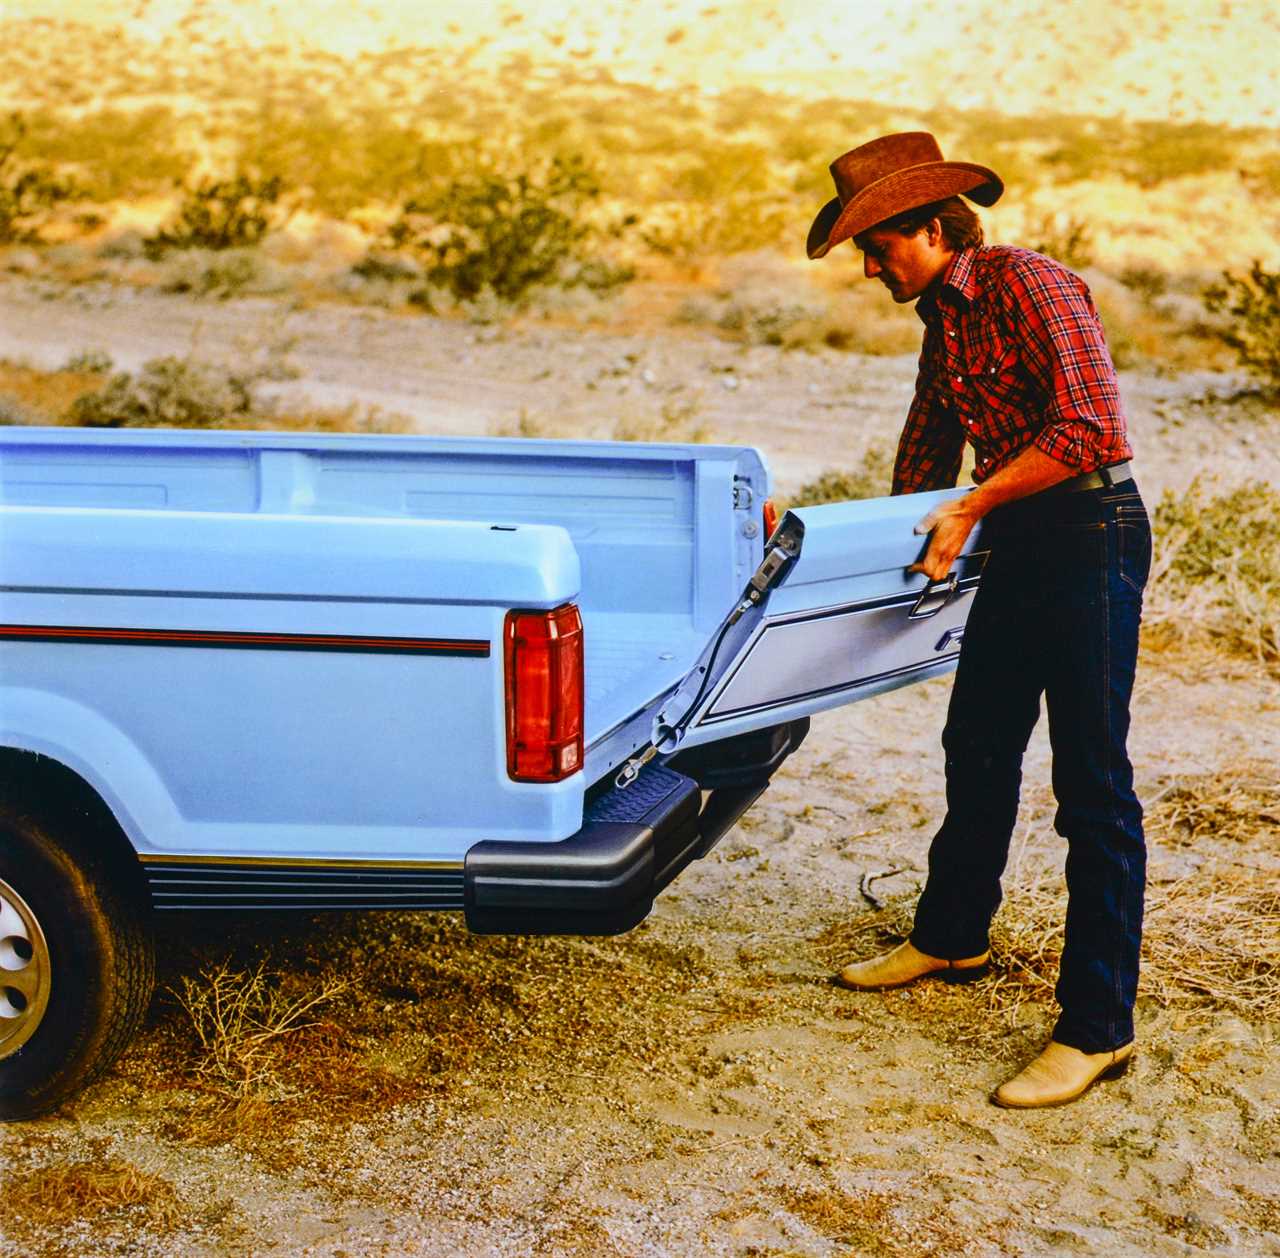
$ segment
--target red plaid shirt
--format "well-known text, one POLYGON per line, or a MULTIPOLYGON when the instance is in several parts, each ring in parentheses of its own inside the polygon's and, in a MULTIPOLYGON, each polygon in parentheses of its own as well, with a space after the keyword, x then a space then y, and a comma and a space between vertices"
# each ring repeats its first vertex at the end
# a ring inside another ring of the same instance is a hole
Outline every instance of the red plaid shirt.
POLYGON ((898 447, 892 493, 901 494, 955 486, 966 439, 976 454, 975 483, 987 479, 1031 444, 1081 474, 1131 458, 1116 377, 1097 312, 1085 282, 1056 261, 1024 249, 994 246, 965 249, 950 260, 939 287, 916 303, 925 331, 915 395, 898 447))

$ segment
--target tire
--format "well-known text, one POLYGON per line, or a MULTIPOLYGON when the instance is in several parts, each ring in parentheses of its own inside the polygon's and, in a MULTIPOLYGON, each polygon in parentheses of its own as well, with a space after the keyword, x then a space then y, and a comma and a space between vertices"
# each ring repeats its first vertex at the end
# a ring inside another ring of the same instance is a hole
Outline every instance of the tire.
POLYGON ((154 984, 154 957, 147 906, 137 878, 130 878, 117 867, 106 835, 78 832, 73 824, 55 838, 42 822, 0 803, 0 1121, 29 1119, 46 1113, 99 1076, 122 1052, 144 1016, 154 984))

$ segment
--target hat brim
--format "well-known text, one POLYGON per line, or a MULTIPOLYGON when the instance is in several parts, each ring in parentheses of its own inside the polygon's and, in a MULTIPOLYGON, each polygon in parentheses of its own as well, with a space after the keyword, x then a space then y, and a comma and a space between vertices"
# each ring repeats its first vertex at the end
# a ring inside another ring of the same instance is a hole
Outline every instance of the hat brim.
POLYGON ((983 207, 993 205, 1004 192, 1003 181, 991 169, 975 164, 943 161, 927 163, 894 172, 868 185, 842 207, 837 197, 823 206, 811 226, 807 241, 809 259, 822 258, 835 246, 901 213, 956 195, 963 195, 983 207))

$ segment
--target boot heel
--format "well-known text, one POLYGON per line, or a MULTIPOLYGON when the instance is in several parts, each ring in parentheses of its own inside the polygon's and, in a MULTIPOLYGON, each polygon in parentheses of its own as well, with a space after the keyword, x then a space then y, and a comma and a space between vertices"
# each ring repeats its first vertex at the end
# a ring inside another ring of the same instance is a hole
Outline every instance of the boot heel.
POLYGON ((961 969, 948 969, 939 972, 938 976, 947 984, 960 985, 976 982, 988 974, 990 967, 985 963, 980 965, 961 969))
POLYGON ((1133 1054, 1130 1055, 1106 1068, 1100 1075, 1099 1079, 1105 1081, 1113 1080, 1124 1076, 1127 1072, 1133 1059, 1133 1054))

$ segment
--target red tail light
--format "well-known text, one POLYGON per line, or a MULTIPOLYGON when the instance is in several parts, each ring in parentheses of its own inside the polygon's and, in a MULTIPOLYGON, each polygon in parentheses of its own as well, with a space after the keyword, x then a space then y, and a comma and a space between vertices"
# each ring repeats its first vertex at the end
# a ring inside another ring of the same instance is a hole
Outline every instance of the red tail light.
POLYGON ((583 767, 584 674, 582 621, 577 606, 569 604, 548 612, 509 612, 505 627, 507 739, 508 772, 512 780, 547 783, 562 780, 583 767))
POLYGON ((779 518, 777 509, 772 499, 766 499, 763 506, 763 523, 764 537, 766 541, 777 528, 779 518))

